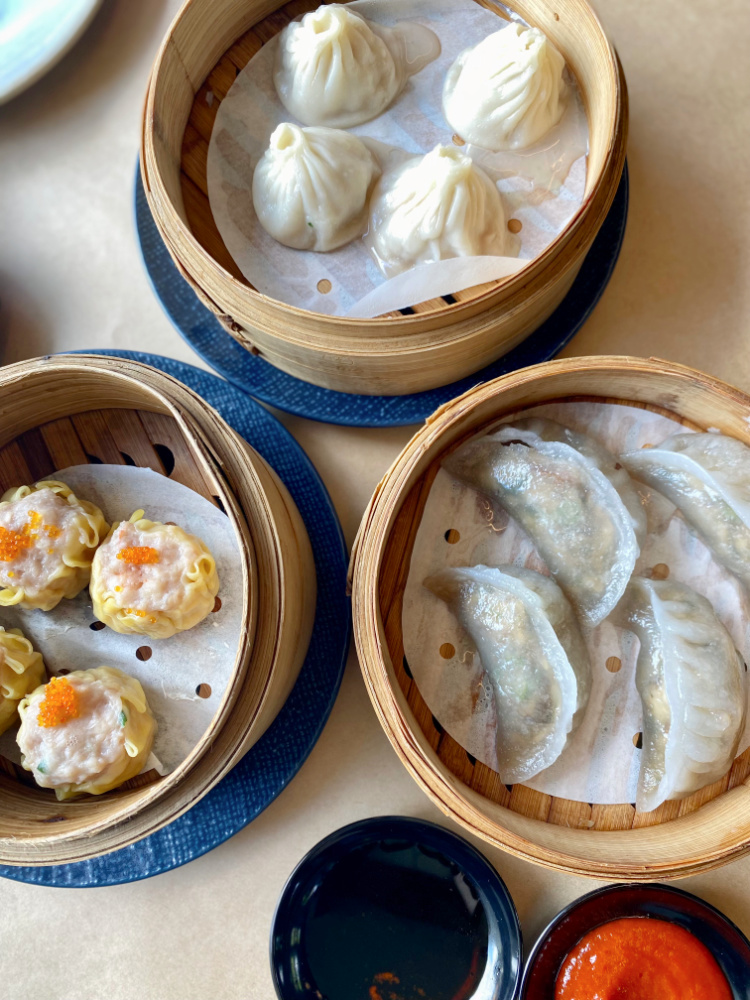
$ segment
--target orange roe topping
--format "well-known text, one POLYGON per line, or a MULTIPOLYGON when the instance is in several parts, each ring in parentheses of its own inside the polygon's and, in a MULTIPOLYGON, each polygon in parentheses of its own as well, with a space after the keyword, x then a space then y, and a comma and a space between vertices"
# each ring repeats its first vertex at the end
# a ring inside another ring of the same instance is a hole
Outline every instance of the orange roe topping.
POLYGON ((26 525, 21 533, 0 526, 0 561, 5 562, 11 562, 15 560, 20 553, 32 545, 32 538, 30 537, 26 525))
POLYGON ((131 565, 135 565, 154 564, 159 562, 159 554, 157 550, 151 547, 145 546, 132 546, 120 550, 117 554, 117 559, 122 560, 131 565))
MULTIPOLYGON (((0 526, 0 562, 12 562, 26 549, 30 547, 38 537, 37 529, 42 525, 42 515, 31 509, 28 514, 28 523, 24 525, 20 532, 0 526)), ((53 525, 43 525, 44 529, 48 534, 50 538, 55 538, 62 534, 61 529, 53 525)), ((49 549, 50 555, 55 550, 49 549)))
POLYGON ((41 727, 55 727, 66 723, 79 715, 79 702, 78 695, 74 688, 65 677, 58 678, 52 677, 46 687, 45 697, 40 706, 37 718, 37 724, 41 727))
POLYGON ((146 617, 148 614, 148 612, 141 610, 130 608, 126 608, 124 613, 140 617, 146 617))

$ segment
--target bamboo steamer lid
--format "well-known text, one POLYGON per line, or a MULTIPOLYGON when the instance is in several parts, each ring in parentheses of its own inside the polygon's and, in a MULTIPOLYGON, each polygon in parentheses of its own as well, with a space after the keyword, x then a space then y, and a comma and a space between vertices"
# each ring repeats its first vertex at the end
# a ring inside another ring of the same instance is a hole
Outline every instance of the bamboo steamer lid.
MULTIPOLYGON (((255 53, 288 22, 319 5, 313 0, 296 0, 283 6, 268 0, 187 0, 168 32, 154 63, 144 112, 141 163, 144 186, 155 222, 180 271, 198 296, 243 347, 302 380, 344 392, 393 395, 413 393, 449 383, 480 369, 510 350, 552 313, 569 289, 613 201, 624 165, 627 133, 627 90, 619 61, 594 12, 585 0, 514 0, 512 8, 529 23, 542 29, 561 51, 580 85, 590 127, 585 194, 582 206, 566 228, 546 250, 514 276, 370 320, 327 316, 289 306, 255 291, 238 270, 216 228, 207 198, 206 155, 216 110, 238 73, 255 53)), ((488 3, 481 4, 502 17, 500 9, 488 3)))
POLYGON ((380 482, 361 523, 350 566, 355 640, 367 689, 384 730, 411 775, 446 815, 489 843, 549 868, 597 878, 639 881, 687 876, 711 869, 747 852, 750 841, 750 749, 737 758, 727 776, 683 800, 666 802, 653 812, 640 813, 629 803, 605 805, 559 799, 520 785, 506 787, 495 772, 471 756, 437 724, 408 671, 403 649, 402 605, 413 545, 431 483, 447 450, 501 418, 542 403, 581 399, 621 403, 653 410, 697 430, 715 428, 750 445, 750 396, 704 373, 659 360, 622 357, 583 357, 545 363, 513 373, 477 387, 437 410, 415 435, 380 482))
POLYGON ((34 479, 27 465, 40 462, 36 442, 53 465, 47 472, 88 460, 86 444, 100 438, 129 455, 152 455, 152 467, 160 468, 156 446, 169 448, 176 464, 171 476, 224 508, 236 532, 243 574, 243 623, 232 676, 208 729, 183 763, 165 777, 148 771, 108 794, 58 803, 52 791, 38 788, 27 773, 0 757, 0 863, 12 865, 44 865, 83 860, 126 846, 170 823, 208 792, 241 758, 270 725, 290 692, 306 654, 313 623, 316 593, 314 564, 309 539, 295 505, 271 467, 196 394, 171 377, 138 362, 84 355, 52 357, 23 362, 0 369, 0 468, 4 488, 34 479))

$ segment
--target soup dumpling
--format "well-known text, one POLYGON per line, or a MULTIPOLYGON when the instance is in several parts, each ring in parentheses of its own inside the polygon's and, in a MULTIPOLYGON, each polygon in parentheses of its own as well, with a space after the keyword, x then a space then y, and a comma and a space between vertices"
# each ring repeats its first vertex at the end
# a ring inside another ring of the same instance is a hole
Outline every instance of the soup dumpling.
POLYGON ((361 139, 344 131, 326 128, 301 128, 289 123, 280 124, 270 138, 269 147, 255 169, 253 180, 253 200, 256 213, 263 228, 276 240, 286 246, 301 250, 330 251, 348 243, 365 232, 368 222, 368 198, 381 169, 361 139))
POLYGON ((118 633, 136 633, 155 639, 166 638, 195 626, 213 610, 219 584, 215 560, 204 543, 178 526, 147 520, 140 509, 130 519, 114 526, 105 542, 98 550, 93 563, 90 590, 95 616, 118 633))
POLYGON ((290 113, 304 125, 349 128, 373 119, 384 111, 401 91, 410 76, 418 72, 441 52, 439 40, 433 32, 417 24, 403 24, 394 29, 378 27, 344 5, 324 4, 288 26, 280 33, 274 73, 274 82, 279 98, 290 113))
POLYGON ((139 681, 114 668, 102 666, 95 669, 76 671, 62 677, 54 677, 23 700, 19 707, 21 724, 17 737, 24 769, 31 771, 39 787, 53 788, 59 801, 84 793, 98 795, 117 787, 141 771, 150 753, 156 728, 156 724, 139 681))
POLYGON ((475 46, 461 52, 447 73, 443 93, 443 109, 447 121, 463 140, 492 151, 524 149, 534 144, 560 120, 565 110, 567 87, 563 79, 564 57, 540 30, 513 23, 488 36, 475 46))
POLYGON ((40 481, 34 486, 23 486, 7 491, 0 502, 0 606, 18 606, 29 609, 51 610, 64 598, 73 598, 89 583, 93 555, 110 528, 101 511, 95 504, 76 497, 69 487, 58 481, 40 481))
POLYGON ((19 629, 7 630, 0 625, 0 733, 6 731, 16 720, 19 702, 44 681, 45 667, 41 654, 34 649, 32 644, 19 629))
POLYGON ((507 232, 504 206, 498 189, 488 175, 467 156, 451 146, 438 146, 425 155, 410 158, 399 167, 383 175, 373 191, 370 207, 370 229, 367 239, 384 274, 389 277, 420 264, 451 258, 487 255, 494 256, 512 256, 513 239, 507 232))

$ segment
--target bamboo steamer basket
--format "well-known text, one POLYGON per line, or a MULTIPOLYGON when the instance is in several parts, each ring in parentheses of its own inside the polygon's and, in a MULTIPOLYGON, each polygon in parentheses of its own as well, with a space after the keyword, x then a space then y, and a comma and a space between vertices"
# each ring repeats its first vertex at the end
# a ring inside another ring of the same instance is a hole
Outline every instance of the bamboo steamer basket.
MULTIPOLYGON (((270 0, 187 0, 168 32, 153 68, 144 112, 141 163, 144 186, 155 222, 179 270, 203 303, 213 311, 228 332, 246 349, 302 380, 347 393, 399 395, 441 386, 478 370, 505 353, 542 323, 566 295, 613 201, 624 164, 627 130, 627 91, 620 63, 594 12, 584 0, 512 0, 511 7, 529 23, 542 29, 561 51, 579 83, 588 117, 590 135, 584 200, 573 220, 548 248, 514 276, 426 302, 372 320, 332 317, 292 307, 255 291, 243 277, 228 252, 215 226, 207 197, 206 160, 209 139, 218 107, 237 75, 253 55, 289 21, 318 6, 316 0, 294 0, 284 6, 270 0)), ((488 0, 480 0, 481 4, 502 17, 503 13, 488 0)))
MULTIPOLYGON (((241 758, 272 722, 293 686, 305 656, 312 628, 316 593, 315 573, 310 543, 296 507, 272 469, 200 397, 173 378, 140 363, 96 356, 58 356, 19 363, 0 370, 0 488, 34 482, 68 466, 88 463, 133 464, 148 467, 195 490, 224 510, 236 531, 243 575, 243 624, 232 675, 206 733, 180 766, 163 778, 155 771, 144 772, 110 793, 58 803, 52 791, 38 788, 28 772, 0 757, 0 863, 12 865, 46 865, 87 859, 129 845, 170 823, 208 792, 241 758)), ((207 685, 200 684, 197 694, 208 696, 207 685)))
POLYGON ((551 868, 595 878, 640 881, 687 876, 720 866, 750 850, 750 749, 737 758, 726 777, 683 800, 666 802, 654 812, 640 813, 630 804, 604 805, 563 800, 521 785, 505 786, 496 773, 470 755, 437 724, 408 671, 402 636, 402 603, 414 541, 432 481, 446 452, 503 417, 542 403, 577 399, 624 403, 658 412, 697 430, 715 428, 750 445, 750 396, 704 373, 663 361, 621 357, 584 357, 546 363, 519 371, 477 387, 437 410, 414 436, 378 486, 361 523, 350 567, 355 639, 367 689, 384 730, 411 775, 442 811, 475 835, 511 853, 551 868))

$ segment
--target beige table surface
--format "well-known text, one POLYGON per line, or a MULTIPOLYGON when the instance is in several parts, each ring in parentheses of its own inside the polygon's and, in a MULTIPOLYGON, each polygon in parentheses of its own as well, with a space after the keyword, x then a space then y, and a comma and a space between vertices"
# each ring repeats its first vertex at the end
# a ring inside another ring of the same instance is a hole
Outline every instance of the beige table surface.
MULTIPOLYGON (((282 884, 303 853, 329 831, 362 817, 395 812, 446 822, 403 769, 376 721, 352 653, 338 700, 322 737, 295 780, 259 818, 227 843, 186 867, 141 883, 94 890, 49 889, 0 880, 0 995, 8 1000, 204 1000, 273 997, 267 954, 271 916, 282 884)), ((622 56, 631 96, 630 172, 631 208, 625 245, 611 284, 590 320, 565 351, 567 355, 627 353, 684 361, 750 390, 748 249, 750 245, 750 5, 747 1, 599 0, 599 10, 622 56)), ((178 5, 177 0, 108 0, 78 47, 40 83, 0 111, 0 359, 5 363, 64 349, 106 347, 142 349, 200 364, 172 327, 149 288, 134 236, 132 198, 142 99, 152 57, 178 5)), ((362 430, 334 427, 282 416, 326 480, 350 543, 372 489, 410 436, 411 429, 362 430)), ((486 848, 515 899, 528 945, 560 907, 597 884, 550 872, 486 848)), ((750 934, 750 858, 681 884, 720 907, 750 934)))

